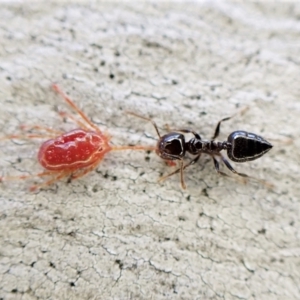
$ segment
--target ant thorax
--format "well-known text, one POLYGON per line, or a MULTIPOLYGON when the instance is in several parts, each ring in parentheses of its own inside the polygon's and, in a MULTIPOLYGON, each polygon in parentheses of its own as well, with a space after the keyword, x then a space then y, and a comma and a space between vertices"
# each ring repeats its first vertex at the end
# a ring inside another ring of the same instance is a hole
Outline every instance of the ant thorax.
POLYGON ((220 152, 220 151, 228 149, 231 145, 227 142, 206 141, 200 139, 194 138, 191 139, 191 140, 186 143, 186 151, 193 155, 197 155, 201 153, 213 153, 220 152))
POLYGON ((186 144, 186 149, 190 154, 195 155, 199 154, 203 149, 205 142, 200 139, 195 138, 191 138, 186 144))

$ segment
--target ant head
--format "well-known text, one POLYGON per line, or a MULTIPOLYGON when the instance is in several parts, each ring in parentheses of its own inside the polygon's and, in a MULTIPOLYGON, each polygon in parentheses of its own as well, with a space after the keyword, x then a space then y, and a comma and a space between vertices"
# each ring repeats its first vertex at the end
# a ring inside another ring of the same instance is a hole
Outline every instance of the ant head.
POLYGON ((161 137, 158 142, 157 147, 156 153, 163 159, 168 160, 179 160, 183 158, 185 154, 185 139, 184 135, 176 132, 171 132, 161 137))

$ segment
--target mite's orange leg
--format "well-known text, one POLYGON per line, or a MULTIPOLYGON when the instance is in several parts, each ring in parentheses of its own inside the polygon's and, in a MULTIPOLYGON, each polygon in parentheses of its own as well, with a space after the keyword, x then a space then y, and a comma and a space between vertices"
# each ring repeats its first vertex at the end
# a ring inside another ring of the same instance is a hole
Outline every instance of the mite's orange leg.
POLYGON ((152 151, 156 150, 156 147, 150 146, 144 146, 137 145, 133 146, 113 146, 111 147, 111 151, 115 151, 130 150, 139 150, 152 151))
POLYGON ((61 131, 52 129, 52 128, 45 127, 37 125, 20 125, 21 130, 25 131, 36 130, 41 131, 45 131, 49 133, 54 135, 55 136, 61 135, 64 133, 61 131))
POLYGON ((98 160, 90 166, 84 169, 80 170, 78 170, 75 174, 74 172, 71 176, 71 180, 74 180, 80 178, 84 176, 90 172, 97 168, 98 164, 99 165, 103 158, 102 158, 98 160))
POLYGON ((15 139, 36 139, 34 138, 41 139, 50 139, 55 137, 53 136, 42 135, 36 134, 31 134, 27 135, 9 135, 5 137, 0 138, 0 140, 15 139))
POLYGON ((8 135, 4 137, 0 138, 0 140, 15 139, 36 139, 34 138, 41 139, 50 139, 62 134, 63 134, 63 132, 56 130, 54 130, 50 128, 37 125, 32 125, 34 126, 28 125, 21 125, 20 127, 22 131, 27 130, 32 130, 45 131, 49 134, 32 133, 28 134, 18 134, 8 135))
MULTIPOLYGON (((80 178, 84 176, 88 173, 92 171, 97 168, 97 167, 103 159, 105 154, 103 154, 103 157, 102 157, 95 162, 90 166, 84 169, 80 170, 79 170, 71 175, 71 178, 72 180, 80 178)), ((112 147, 110 151, 133 150, 155 150, 155 147, 139 146, 114 146, 116 147, 112 147)), ((108 150, 107 152, 109 152, 108 150)))
MULTIPOLYGON (((64 171, 56 173, 57 175, 53 178, 47 181, 43 182, 40 184, 34 185, 30 187, 30 191, 35 191, 42 188, 50 185, 56 182, 57 181, 61 180, 61 179, 70 175, 70 171, 68 170, 69 171, 64 171)), ((50 174, 52 175, 56 174, 55 173, 53 172, 50 174)))
POLYGON ((72 115, 62 111, 60 111, 59 114, 62 118, 68 118, 70 119, 80 127, 78 128, 81 128, 87 131, 88 131, 91 129, 87 127, 84 123, 77 119, 73 116, 72 115))
POLYGON ((4 176, 0 177, 0 182, 15 180, 22 180, 30 178, 39 177, 49 176, 53 174, 53 172, 51 171, 46 171, 39 173, 30 175, 26 175, 12 176, 4 176))
POLYGON ((55 91, 63 97, 63 98, 69 105, 71 107, 81 116, 84 121, 92 127, 95 131, 100 132, 101 132, 99 128, 89 120, 89 118, 85 115, 83 111, 77 107, 75 103, 72 101, 70 97, 65 94, 58 86, 59 85, 53 84, 52 87, 54 91, 55 91))

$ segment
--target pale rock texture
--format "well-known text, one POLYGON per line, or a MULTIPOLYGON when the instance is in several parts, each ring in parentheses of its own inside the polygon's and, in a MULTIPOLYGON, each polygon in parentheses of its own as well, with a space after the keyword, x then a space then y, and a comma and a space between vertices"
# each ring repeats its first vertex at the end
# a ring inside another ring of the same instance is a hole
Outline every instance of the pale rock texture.
MULTIPOLYGON (((111 134, 113 145, 137 144, 156 145, 157 135, 152 125, 125 113, 131 111, 154 118, 163 134, 168 128, 192 128, 208 139, 212 136, 215 125, 221 118, 232 115, 242 107, 249 106, 248 112, 222 124, 220 140, 225 140, 232 131, 242 129, 262 135, 275 145, 270 152, 256 161, 233 165, 239 171, 272 183, 273 189, 254 181, 245 184, 222 166, 231 177, 222 177, 216 174, 210 157, 203 155, 198 163, 185 171, 187 190, 181 190, 178 174, 159 184, 158 177, 173 171, 153 152, 110 152, 96 170, 79 180, 68 183, 64 180, 44 190, 32 193, 27 190, 35 180, 5 181, 0 186, 0 300, 55 299, 265 299, 300 299, 300 190, 299 186, 300 70, 300 6, 297 2, 203 1, 188 2, 36 1, 0 1, 0 125, 2 137, 20 132, 19 125, 38 125, 66 131, 77 127, 73 122, 64 123, 56 111, 69 111, 68 107, 50 88, 51 83, 57 82, 101 129, 111 134)), ((33 174, 43 171, 35 159, 41 140, 4 140, 0 141, 0 176, 33 174)))

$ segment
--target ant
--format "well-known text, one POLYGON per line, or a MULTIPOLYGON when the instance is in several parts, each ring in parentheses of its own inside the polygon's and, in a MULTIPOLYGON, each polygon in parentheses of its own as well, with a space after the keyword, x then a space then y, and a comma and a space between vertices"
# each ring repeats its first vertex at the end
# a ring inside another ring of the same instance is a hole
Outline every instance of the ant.
MULTIPOLYGON (((0 182, 6 179, 25 179, 31 177, 39 177, 50 176, 52 178, 40 184, 30 187, 30 191, 34 191, 39 188, 50 185, 63 178, 67 177, 71 180, 77 179, 87 174, 96 168, 107 153, 111 151, 128 150, 154 150, 154 147, 140 146, 112 146, 109 142, 111 138, 108 134, 104 133, 93 123, 89 119, 82 110, 78 108, 72 100, 59 88, 57 84, 52 84, 52 89, 63 97, 66 103, 83 119, 78 121, 75 117, 64 112, 59 112, 60 116, 64 118, 67 117, 78 124, 79 128, 64 133, 50 128, 38 126, 32 126, 31 128, 37 130, 43 130, 50 134, 52 138, 42 143, 39 149, 37 157, 40 164, 46 171, 34 175, 14 176, 0 177, 0 182)), ((45 138, 45 135, 39 134, 30 134, 26 136, 18 135, 11 135, 4 138, 6 139, 31 138, 45 138)), ((21 126, 22 130, 28 126, 21 126)))
MULTIPOLYGON (((213 137, 209 140, 202 140, 201 136, 193 130, 185 129, 178 129, 170 132, 162 136, 161 135, 156 124, 152 119, 144 117, 132 112, 127 113, 145 120, 151 122, 154 127, 159 138, 156 147, 156 153, 170 165, 174 165, 174 161, 180 161, 180 167, 173 172, 160 178, 159 181, 162 181, 175 174, 180 172, 181 185, 183 189, 186 189, 183 172, 186 168, 198 161, 202 153, 210 155, 213 160, 215 169, 220 175, 229 176, 225 173, 219 170, 219 162, 215 157, 220 157, 225 166, 232 172, 240 176, 251 178, 251 177, 243 173, 239 173, 233 168, 229 162, 220 152, 223 150, 227 150, 227 157, 233 161, 240 163, 257 159, 269 151, 273 146, 261 136, 245 131, 240 130, 232 132, 224 142, 216 142, 215 139, 219 136, 221 123, 234 117, 235 115, 221 119, 216 125, 213 137), (187 152, 195 156, 197 156, 184 166, 183 160, 187 152), (183 133, 190 133, 195 136, 188 141, 186 141, 183 133)), ((247 107, 240 112, 242 113, 249 107, 247 107)))

